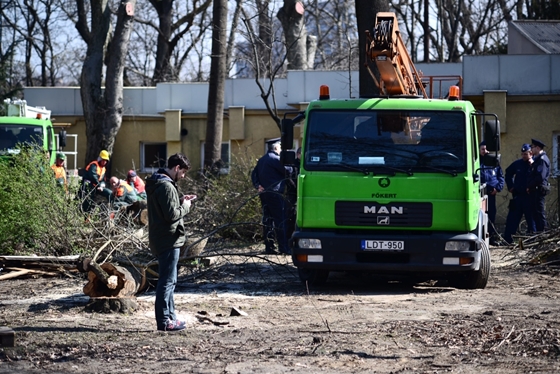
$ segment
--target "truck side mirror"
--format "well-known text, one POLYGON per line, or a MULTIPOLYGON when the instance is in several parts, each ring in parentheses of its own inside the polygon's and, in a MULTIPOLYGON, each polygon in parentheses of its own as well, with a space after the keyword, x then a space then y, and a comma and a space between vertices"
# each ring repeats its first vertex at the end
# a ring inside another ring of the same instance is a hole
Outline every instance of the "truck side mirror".
POLYGON ((66 130, 62 129, 59 131, 58 138, 58 144, 61 149, 66 148, 67 134, 66 130))
POLYGON ((486 120, 484 124, 484 139, 486 142, 486 149, 490 152, 496 152, 500 151, 500 122, 496 118, 491 120, 486 120))
POLYGON ((281 122, 281 146, 282 150, 288 150, 293 148, 293 132, 294 124, 293 120, 284 118, 281 122))
POLYGON ((280 160, 283 166, 284 165, 295 165, 296 161, 295 152, 293 151, 282 150, 280 154, 280 160))
POLYGON ((482 157, 482 162, 484 166, 491 167, 496 167, 500 165, 501 154, 487 154, 482 157))

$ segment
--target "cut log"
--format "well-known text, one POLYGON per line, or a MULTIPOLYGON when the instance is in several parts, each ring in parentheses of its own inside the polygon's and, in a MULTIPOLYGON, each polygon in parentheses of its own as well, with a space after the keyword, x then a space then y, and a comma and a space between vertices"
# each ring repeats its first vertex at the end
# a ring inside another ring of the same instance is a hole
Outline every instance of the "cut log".
POLYGON ((0 256, 0 268, 20 268, 20 270, 27 269, 40 270, 59 273, 62 272, 76 270, 76 261, 80 256, 64 256, 60 257, 52 256, 0 256))
POLYGON ((87 268, 88 272, 88 283, 83 287, 84 294, 93 298, 111 297, 116 298, 124 298, 135 295, 143 291, 147 287, 146 274, 145 269, 137 267, 120 265, 116 265, 109 263, 105 263, 101 265, 94 265, 90 262, 87 268))

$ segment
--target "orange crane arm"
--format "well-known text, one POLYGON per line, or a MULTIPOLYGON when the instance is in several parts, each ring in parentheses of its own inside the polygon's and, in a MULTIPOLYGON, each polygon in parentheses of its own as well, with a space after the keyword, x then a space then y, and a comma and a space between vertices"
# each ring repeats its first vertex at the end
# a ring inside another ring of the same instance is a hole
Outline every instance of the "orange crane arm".
POLYGON ((375 63, 380 73, 381 82, 379 83, 370 69, 370 73, 379 87, 381 93, 385 95, 408 95, 428 97, 423 84, 421 75, 416 69, 401 37, 395 13, 389 12, 377 12, 373 38, 368 31, 368 42, 366 45, 366 55, 371 61, 375 63))

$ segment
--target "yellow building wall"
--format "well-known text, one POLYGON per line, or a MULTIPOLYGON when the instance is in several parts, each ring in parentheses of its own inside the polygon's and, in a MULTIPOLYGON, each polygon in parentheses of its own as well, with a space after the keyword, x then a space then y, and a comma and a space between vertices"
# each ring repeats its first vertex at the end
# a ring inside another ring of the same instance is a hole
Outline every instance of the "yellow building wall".
MULTIPOLYGON (((179 134, 177 138, 178 132, 176 128, 170 129, 166 128, 166 116, 125 116, 115 141, 115 145, 111 157, 111 174, 120 178, 125 178, 128 170, 135 169, 143 178, 153 171, 140 171, 141 143, 167 143, 168 156, 177 152, 185 153, 191 162, 193 174, 200 170, 202 162, 202 148, 205 140, 207 120, 206 113, 200 114, 181 114, 179 134), (180 134, 180 130, 186 131, 186 135, 180 134)), ((230 151, 232 155, 243 153, 256 160, 263 155, 266 146, 265 141, 272 138, 280 137, 280 131, 276 124, 265 110, 244 110, 243 123, 244 128, 241 132, 237 122, 235 134, 246 138, 238 139, 230 139, 229 118, 224 115, 222 142, 230 142, 230 151)), ((66 129, 68 134, 78 134, 78 153, 77 164, 78 168, 84 168, 86 164, 85 156, 86 152, 86 140, 85 123, 82 118, 57 116, 57 123, 72 123, 66 129)), ((296 140, 300 137, 299 126, 294 131, 296 140)))

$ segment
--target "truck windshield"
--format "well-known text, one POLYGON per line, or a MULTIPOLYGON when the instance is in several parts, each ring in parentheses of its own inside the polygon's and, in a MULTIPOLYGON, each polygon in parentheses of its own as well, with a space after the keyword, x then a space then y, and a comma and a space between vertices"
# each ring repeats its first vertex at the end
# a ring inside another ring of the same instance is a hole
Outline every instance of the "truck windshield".
POLYGON ((24 145, 27 144, 36 144, 43 145, 43 131, 42 127, 17 124, 0 124, 0 153, 4 154, 13 152, 16 149, 18 144, 24 145))
POLYGON ((304 164, 305 170, 354 170, 366 173, 388 172, 397 173, 402 171, 408 174, 420 172, 439 172, 455 175, 466 170, 466 122, 465 113, 458 111, 407 111, 321 110, 313 110, 308 116, 304 164))

